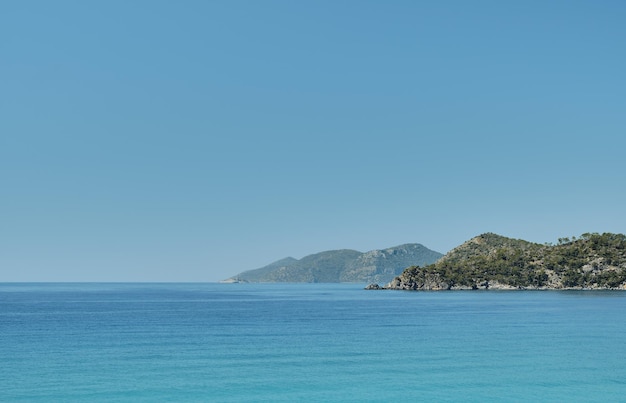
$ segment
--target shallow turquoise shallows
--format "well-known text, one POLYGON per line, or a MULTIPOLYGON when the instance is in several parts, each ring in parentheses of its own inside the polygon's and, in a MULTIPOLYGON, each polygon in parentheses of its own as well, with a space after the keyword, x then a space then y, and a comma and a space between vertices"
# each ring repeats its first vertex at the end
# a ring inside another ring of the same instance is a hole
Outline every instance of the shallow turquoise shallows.
POLYGON ((213 401, 217 402, 372 401, 520 401, 589 402, 626 401, 626 292, 612 291, 482 291, 432 292, 364 291, 363 285, 339 284, 0 284, 0 401, 128 401, 213 401))

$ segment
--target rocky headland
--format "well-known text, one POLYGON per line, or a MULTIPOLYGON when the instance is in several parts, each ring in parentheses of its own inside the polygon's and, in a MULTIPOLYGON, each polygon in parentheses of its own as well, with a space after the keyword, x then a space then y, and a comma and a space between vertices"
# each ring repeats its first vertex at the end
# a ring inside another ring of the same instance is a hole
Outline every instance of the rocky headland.
MULTIPOLYGON (((534 243, 522 240, 509 238, 491 233, 487 233, 475 237, 455 248, 433 264, 423 266, 415 265, 408 268, 380 289, 409 290, 475 290, 479 289, 500 290, 626 290, 626 236, 622 234, 603 233, 605 234, 587 233, 577 238, 561 238, 556 245, 534 243)), ((373 284, 367 289, 376 289, 373 284)))

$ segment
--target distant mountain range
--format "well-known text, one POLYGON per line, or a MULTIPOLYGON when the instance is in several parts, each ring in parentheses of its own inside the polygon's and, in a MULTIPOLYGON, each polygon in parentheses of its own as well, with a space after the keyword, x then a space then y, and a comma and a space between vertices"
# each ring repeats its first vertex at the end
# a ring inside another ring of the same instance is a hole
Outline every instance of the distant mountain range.
POLYGON ((309 255, 299 260, 291 257, 285 258, 258 269, 243 272, 222 282, 283 282, 306 283, 333 283, 344 282, 367 283, 385 283, 402 273, 405 268, 414 265, 427 265, 433 263, 444 255, 440 253, 429 249, 420 244, 407 244, 380 250, 375 250, 363 253, 355 250, 332 250, 309 255))
MULTIPOLYGON (((416 265, 407 269, 383 288, 408 290, 493 289, 626 289, 626 235, 607 233, 601 234, 587 233, 577 238, 560 238, 558 245, 540 244, 504 237, 490 232, 473 238, 452 250, 434 264, 424 266, 416 265)), ((378 288, 375 284, 370 288, 378 288)))

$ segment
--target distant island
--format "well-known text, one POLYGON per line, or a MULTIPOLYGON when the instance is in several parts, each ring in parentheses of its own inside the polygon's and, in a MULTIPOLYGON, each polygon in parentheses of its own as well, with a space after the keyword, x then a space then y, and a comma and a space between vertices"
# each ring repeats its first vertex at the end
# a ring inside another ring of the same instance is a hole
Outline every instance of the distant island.
POLYGON ((411 265, 428 265, 436 261, 443 256, 441 253, 431 250, 420 244, 412 243, 380 250, 374 250, 364 253, 349 249, 327 251, 309 255, 299 260, 289 257, 280 260, 258 269, 243 272, 221 282, 226 283, 249 282, 282 282, 305 283, 336 283, 341 282, 364 283, 385 283, 402 273, 405 268, 411 265))
POLYGON ((593 289, 626 289, 626 236, 622 234, 602 233, 586 233, 578 238, 561 238, 556 245, 534 243, 522 240, 508 238, 492 233, 486 233, 473 238, 452 250, 435 263, 423 266, 414 264, 383 287, 373 284, 367 287, 373 289, 415 290, 459 290, 482 289, 593 289))

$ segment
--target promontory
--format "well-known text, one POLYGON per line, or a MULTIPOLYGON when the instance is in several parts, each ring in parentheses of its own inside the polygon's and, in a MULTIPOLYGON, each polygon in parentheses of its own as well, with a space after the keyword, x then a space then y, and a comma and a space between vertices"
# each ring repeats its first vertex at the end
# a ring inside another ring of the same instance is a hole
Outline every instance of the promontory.
POLYGON ((471 239, 450 251, 435 263, 423 266, 415 265, 407 268, 398 276, 381 288, 400 290, 460 290, 483 289, 618 289, 626 290, 626 235, 609 233, 586 233, 577 238, 560 238, 558 244, 540 244, 506 237, 491 233, 486 233, 471 239))

